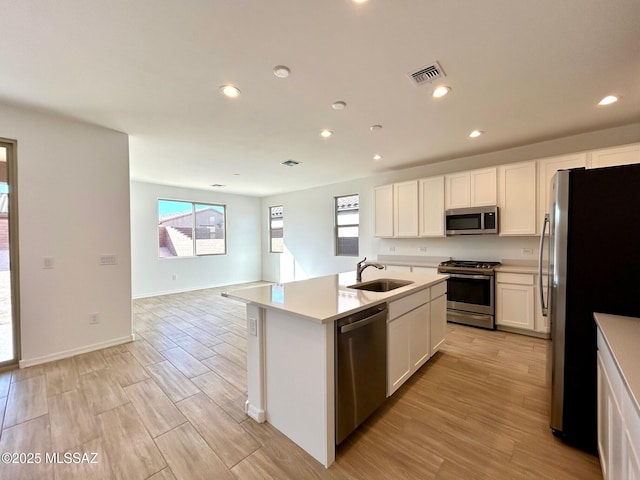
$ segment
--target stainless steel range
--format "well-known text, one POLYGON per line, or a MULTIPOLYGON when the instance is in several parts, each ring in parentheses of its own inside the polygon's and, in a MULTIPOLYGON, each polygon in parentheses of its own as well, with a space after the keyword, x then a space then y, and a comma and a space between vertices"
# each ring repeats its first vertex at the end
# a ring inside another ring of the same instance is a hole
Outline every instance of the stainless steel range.
POLYGON ((449 274, 451 278, 447 279, 447 320, 451 322, 489 329, 495 329, 495 268, 500 262, 465 261, 457 260, 451 260, 440 263, 437 272, 449 274))

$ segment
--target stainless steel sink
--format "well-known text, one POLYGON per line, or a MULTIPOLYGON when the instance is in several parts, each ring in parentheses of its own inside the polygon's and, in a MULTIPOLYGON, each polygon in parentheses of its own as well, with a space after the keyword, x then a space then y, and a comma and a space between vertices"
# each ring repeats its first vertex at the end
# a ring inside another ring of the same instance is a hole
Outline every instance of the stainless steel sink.
POLYGON ((364 282, 348 286, 348 288, 364 290, 378 292, 385 292, 399 288, 414 283, 413 281, 409 281, 392 279, 387 279, 383 278, 365 282, 364 282))

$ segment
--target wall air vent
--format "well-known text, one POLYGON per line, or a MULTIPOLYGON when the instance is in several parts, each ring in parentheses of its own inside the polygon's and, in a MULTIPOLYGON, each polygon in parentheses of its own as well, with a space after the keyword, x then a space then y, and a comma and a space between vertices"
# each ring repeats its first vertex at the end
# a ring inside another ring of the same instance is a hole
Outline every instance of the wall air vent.
POLYGON ((280 163, 283 165, 285 165, 291 167, 295 166, 301 163, 297 161, 290 159, 280 163))
POLYGON ((432 83, 432 82, 445 76, 444 72, 438 62, 434 62, 406 75, 408 75, 414 85, 419 86, 432 83))

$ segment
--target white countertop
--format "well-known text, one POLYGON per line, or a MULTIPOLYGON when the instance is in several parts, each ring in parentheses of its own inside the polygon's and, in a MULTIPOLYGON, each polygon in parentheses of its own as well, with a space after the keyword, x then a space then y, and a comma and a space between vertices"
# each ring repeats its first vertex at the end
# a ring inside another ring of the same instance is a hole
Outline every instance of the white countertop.
POLYGON ((292 282, 255 287, 225 292, 221 295, 226 297, 257 305, 264 308, 282 310, 319 323, 328 323, 376 304, 400 298, 446 280, 449 275, 383 271, 370 267, 363 272, 363 282, 381 278, 388 278, 414 281, 412 284, 386 292, 371 292, 347 287, 356 283, 356 272, 348 272, 292 282))
POLYGON ((594 313, 595 320, 611 352, 617 367, 626 385, 627 389, 635 402, 636 410, 640 412, 640 373, 640 352, 638 348, 640 344, 640 318, 620 316, 600 313, 594 313))
POLYGON ((441 262, 450 260, 451 257, 416 256, 391 255, 378 255, 376 261, 379 263, 386 265, 409 266, 436 268, 441 262))

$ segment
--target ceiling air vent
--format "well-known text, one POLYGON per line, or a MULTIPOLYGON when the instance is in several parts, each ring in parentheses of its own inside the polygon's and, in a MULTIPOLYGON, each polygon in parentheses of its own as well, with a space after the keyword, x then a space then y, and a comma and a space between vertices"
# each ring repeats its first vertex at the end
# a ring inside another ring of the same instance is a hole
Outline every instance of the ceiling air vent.
POLYGON ((445 76, 444 72, 438 62, 435 62, 408 74, 409 77, 416 86, 419 86, 432 83, 432 82, 445 76))
POLYGON ((290 159, 280 163, 283 165, 285 165, 291 167, 298 165, 300 162, 290 159))

